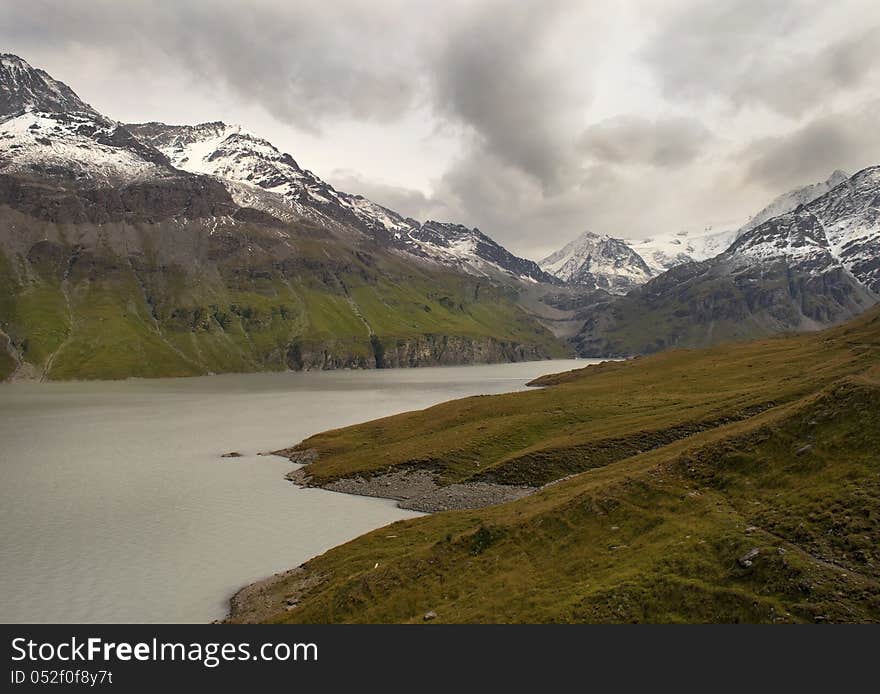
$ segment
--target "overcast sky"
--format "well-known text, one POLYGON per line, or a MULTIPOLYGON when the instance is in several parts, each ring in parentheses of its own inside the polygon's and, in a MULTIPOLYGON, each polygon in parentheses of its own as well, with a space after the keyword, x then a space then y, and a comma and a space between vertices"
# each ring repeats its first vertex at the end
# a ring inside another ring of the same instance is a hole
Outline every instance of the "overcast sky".
POLYGON ((876 0, 539 0, 444 0, 296 1, 0 0, 0 51, 14 52, 65 82, 99 110, 118 120, 190 123, 217 120, 238 123, 266 138, 338 188, 365 195, 410 216, 460 222, 478 227, 522 256, 539 258, 587 229, 620 237, 646 237, 663 232, 737 226, 777 194, 827 177, 837 167, 851 172, 880 162, 880 3, 876 0))

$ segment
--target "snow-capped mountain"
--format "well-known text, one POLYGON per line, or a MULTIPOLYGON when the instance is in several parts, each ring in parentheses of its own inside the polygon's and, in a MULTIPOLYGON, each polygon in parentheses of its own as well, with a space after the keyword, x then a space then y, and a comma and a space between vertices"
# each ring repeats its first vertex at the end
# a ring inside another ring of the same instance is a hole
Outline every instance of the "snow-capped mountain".
POLYGON ((163 155, 134 138, 124 127, 100 117, 96 117, 86 112, 59 112, 27 111, 22 114, 6 118, 0 117, 0 172, 24 174, 105 186, 152 179, 179 176, 163 155))
POLYGON ((151 179, 179 176, 165 156, 136 138, 122 125, 98 113, 75 94, 68 86, 13 55, 3 54, 0 58, 0 172, 21 174, 93 185, 113 185, 151 179))
MULTIPOLYGON (((738 229, 715 231, 710 228, 700 233, 681 231, 671 234, 662 234, 643 239, 618 240, 602 237, 604 246, 600 251, 596 271, 602 279, 595 285, 620 294, 670 269, 686 263, 705 261, 724 253, 738 238, 770 219, 791 212, 799 206, 814 200, 849 178, 843 171, 837 169, 825 181, 801 187, 779 196, 738 229), (647 274, 639 270, 640 262, 631 258, 627 260, 627 253, 619 244, 624 244, 637 254, 649 270, 647 274), (603 255, 610 259, 603 262, 603 255)), ((583 267, 582 281, 578 279, 578 270, 587 262, 595 264, 593 247, 597 241, 588 233, 539 263, 543 269, 572 284, 593 284, 590 267, 583 267)))
POLYGON ((390 250, 418 262, 432 262, 474 275, 546 282, 556 281, 531 261, 514 256, 478 230, 434 222, 424 225, 358 195, 338 191, 266 140, 240 127, 217 121, 194 126, 170 126, 159 123, 124 125, 102 115, 77 96, 72 89, 14 55, 0 55, 0 172, 70 182, 89 187, 116 186, 189 176, 209 176, 223 183, 238 206, 258 209, 284 221, 306 218, 326 227, 369 237, 390 250))
POLYGON ((44 71, 33 67, 17 55, 2 53, 0 57, 0 114, 17 114, 28 110, 58 112, 73 112, 86 113, 96 116, 100 116, 92 107, 83 101, 65 84, 54 79, 44 71))
POLYGON ((105 378, 294 369, 369 368, 508 361, 564 356, 570 350, 519 303, 523 281, 553 280, 530 261, 517 258, 476 229, 436 222, 418 223, 359 196, 337 191, 265 140, 242 129, 217 122, 192 127, 149 124, 130 128, 95 111, 69 88, 18 58, 4 55, 0 72, 0 341, 0 381, 10 378, 105 378))
POLYGON ((792 211, 800 205, 806 204, 823 195, 841 183, 849 179, 849 174, 838 169, 831 174, 828 179, 792 190, 777 197, 764 208, 750 218, 748 222, 735 232, 735 237, 738 237, 769 220, 792 211))
POLYGON ((460 224, 438 222, 430 220, 407 232, 408 237, 417 243, 422 251, 436 258, 445 255, 444 262, 449 265, 456 266, 466 271, 477 271, 483 274, 491 274, 492 268, 501 268, 519 278, 533 281, 554 282, 554 278, 540 269, 536 263, 516 256, 477 229, 472 229, 460 224))
POLYGON ((478 230, 455 224, 429 221, 423 224, 360 196, 337 190, 310 171, 302 168, 289 154, 283 153, 268 141, 236 125, 214 122, 191 126, 171 126, 154 122, 126 126, 137 136, 166 155, 174 166, 192 173, 211 175, 227 182, 230 192, 237 203, 265 210, 277 216, 283 216, 284 212, 316 221, 323 224, 358 230, 390 248, 474 274, 491 276, 500 273, 522 280, 552 282, 553 278, 544 273, 534 262, 515 256, 478 230))
POLYGON ((586 231, 568 244, 539 262, 540 268, 569 284, 604 289, 615 294, 622 294, 650 279, 654 274, 643 258, 622 240, 586 231))
POLYGON ((860 283, 875 293, 880 294, 880 167, 870 167, 841 182, 828 192, 805 205, 799 205, 795 210, 768 220, 741 235, 725 255, 741 263, 772 263, 782 261, 794 268, 816 275, 835 267, 842 267, 860 283))
POLYGON ((629 246, 638 252, 655 273, 659 273, 684 263, 704 261, 723 253, 740 237, 752 229, 775 217, 791 212, 801 205, 809 203, 849 178, 842 170, 835 170, 827 180, 801 187, 780 195, 760 211, 751 217, 748 222, 738 229, 715 231, 708 229, 701 233, 690 233, 684 230, 673 234, 664 234, 645 239, 635 239, 625 241, 629 246))
POLYGON ((816 330, 852 318, 880 300, 880 166, 862 170, 810 202, 768 220, 745 232, 724 252, 702 262, 676 265, 625 296, 590 307, 581 331, 572 339, 581 356, 609 356, 651 352, 672 347, 698 347, 729 340, 749 339, 785 331, 816 330))

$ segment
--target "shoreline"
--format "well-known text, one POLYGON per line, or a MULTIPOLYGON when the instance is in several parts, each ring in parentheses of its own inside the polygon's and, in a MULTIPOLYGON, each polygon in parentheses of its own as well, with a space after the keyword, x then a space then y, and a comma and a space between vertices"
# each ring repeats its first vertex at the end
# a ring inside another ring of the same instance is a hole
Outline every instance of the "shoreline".
MULTIPOLYGON (((402 470, 385 473, 368 478, 358 477, 345 478, 323 484, 312 484, 307 471, 308 465, 319 457, 314 449, 301 450, 294 448, 260 454, 279 456, 298 466, 285 475, 285 479, 302 488, 316 488, 343 494, 395 500, 399 508, 429 514, 452 510, 471 510, 514 501, 539 491, 542 487, 513 486, 486 482, 455 483, 443 486, 438 484, 429 470, 402 470)), ((268 616, 295 609, 303 595, 322 580, 321 576, 309 574, 304 567, 313 557, 298 566, 275 573, 242 586, 229 597, 226 617, 214 622, 222 624, 239 623, 260 623, 268 616), (300 580, 290 580, 300 574, 300 580)))
MULTIPOLYGON (((308 466, 319 458, 316 449, 302 449, 301 443, 287 448, 266 452, 262 454, 282 457, 297 466, 284 475, 285 479, 301 488, 315 488, 347 495, 386 499, 395 501, 398 508, 429 514, 453 510, 473 510, 514 501, 535 493, 562 480, 554 480, 546 485, 532 486, 507 485, 486 481, 457 483, 442 485, 436 482, 433 472, 427 469, 398 469, 369 477, 361 476, 347 477, 324 483, 315 483, 308 472, 308 466)), ((294 609, 301 595, 321 579, 308 576, 304 568, 313 557, 298 566, 275 573, 242 586, 229 597, 227 615, 214 623, 260 622, 262 618, 294 609), (303 573, 302 580, 291 583, 290 578, 303 573)), ((524 384, 533 388, 543 386, 532 379, 524 384)))
MULTIPOLYGON (((109 384, 173 381, 183 382, 201 379, 222 379, 226 377, 261 375, 302 375, 342 373, 363 373, 397 371, 414 371, 430 369, 454 369, 464 367, 481 367, 523 364, 539 364, 556 361, 589 362, 585 365, 606 361, 617 361, 616 357, 585 357, 573 355, 569 356, 550 356, 541 358, 497 361, 464 361, 460 363, 427 363, 378 367, 342 366, 338 367, 291 369, 264 369, 248 371, 211 371, 200 374, 145 376, 131 375, 114 378, 64 378, 58 379, 46 378, 45 374, 35 372, 36 367, 25 361, 17 370, 5 378, 0 378, 0 386, 22 384, 69 384, 74 385, 109 384), (19 371, 28 371, 30 375, 17 376, 19 371)), ((575 365, 575 369, 584 367, 575 365)))

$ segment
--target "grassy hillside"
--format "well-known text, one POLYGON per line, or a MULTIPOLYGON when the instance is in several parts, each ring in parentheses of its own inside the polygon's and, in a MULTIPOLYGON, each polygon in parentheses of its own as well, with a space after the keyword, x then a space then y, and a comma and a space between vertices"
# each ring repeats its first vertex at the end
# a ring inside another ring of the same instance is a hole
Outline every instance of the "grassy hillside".
POLYGON ((361 240, 337 238, 327 231, 303 225, 280 232, 278 228, 212 218, 154 223, 49 224, 6 209, 0 223, 8 237, 0 247, 0 329, 12 340, 0 342, 0 377, 8 376, 16 364, 13 354, 50 379, 179 376, 217 372, 350 367, 395 366, 513 360, 567 355, 567 349, 517 305, 515 292, 501 285, 407 262, 361 240))
POLYGON ((328 622, 420 621, 431 610, 438 621, 767 622, 880 621, 880 337, 880 311, 874 310, 847 325, 825 332, 692 352, 674 352, 581 370, 541 380, 550 387, 528 393, 467 399, 314 437, 303 443, 321 454, 308 468, 319 480, 372 472, 388 466, 429 466, 444 481, 490 478, 537 484, 574 474, 519 501, 475 511, 446 512, 381 528, 242 595, 236 617, 269 621, 328 622))
POLYGON ((852 347, 846 331, 780 338, 734 346, 724 345, 700 352, 681 350, 623 362, 609 362, 571 373, 541 379, 538 384, 559 386, 522 394, 476 397, 316 435, 299 444, 298 449, 316 449, 320 458, 309 466, 309 475, 318 483, 356 474, 370 475, 398 466, 407 468, 422 467, 435 471, 445 483, 480 480, 534 485, 619 460, 729 422, 741 420, 773 406, 789 402, 876 362, 878 356, 873 349, 852 347))

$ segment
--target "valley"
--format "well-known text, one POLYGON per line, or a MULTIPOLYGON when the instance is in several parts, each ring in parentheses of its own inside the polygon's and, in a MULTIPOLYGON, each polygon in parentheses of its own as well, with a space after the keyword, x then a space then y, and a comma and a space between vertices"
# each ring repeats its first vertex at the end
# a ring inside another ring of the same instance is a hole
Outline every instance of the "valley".
POLYGON ((113 379, 237 372, 390 367, 503 362, 578 356, 592 358, 619 357, 758 338, 784 332, 817 330, 852 318, 878 301, 878 179, 876 166, 850 176, 836 170, 829 179, 781 195, 738 230, 667 234, 634 241, 588 232, 539 263, 516 256, 478 229, 451 222, 414 220, 358 195, 337 190, 260 136, 220 120, 197 125, 123 124, 98 112, 67 86, 15 55, 3 54, 0 66, 3 94, 0 135, 0 380, 113 379))
MULTIPOLYGON (((10 624, 166 623, 148 634, 164 637, 205 686, 333 679, 283 661, 314 652, 334 673, 361 677, 384 657, 400 673, 434 673, 438 656, 457 650, 461 673, 490 659, 530 657, 545 680, 558 663, 586 669, 566 633, 557 647, 499 626, 491 645, 420 629, 403 647, 322 628, 312 643, 275 640, 237 660, 208 631, 227 631, 221 624, 880 624, 880 5, 866 0, 802 7, 805 3, 6 3, 0 56, 0 620, 10 624), (210 662, 186 652, 180 623, 200 623, 221 657, 210 662)), ((803 658, 812 644, 830 677, 852 665, 834 667, 813 635, 787 645, 803 658)), ((115 643, 120 682, 136 667, 146 687, 150 666, 126 661, 115 643)), ((620 666, 600 655, 619 647, 598 633, 600 658, 619 684, 620 666)), ((872 661, 835 638, 846 660, 872 661)), ((714 671, 732 663, 716 644, 714 671)), ((669 640, 680 662, 691 646, 669 640)), ((26 683, 25 669, 11 672, 13 683, 26 683)))

